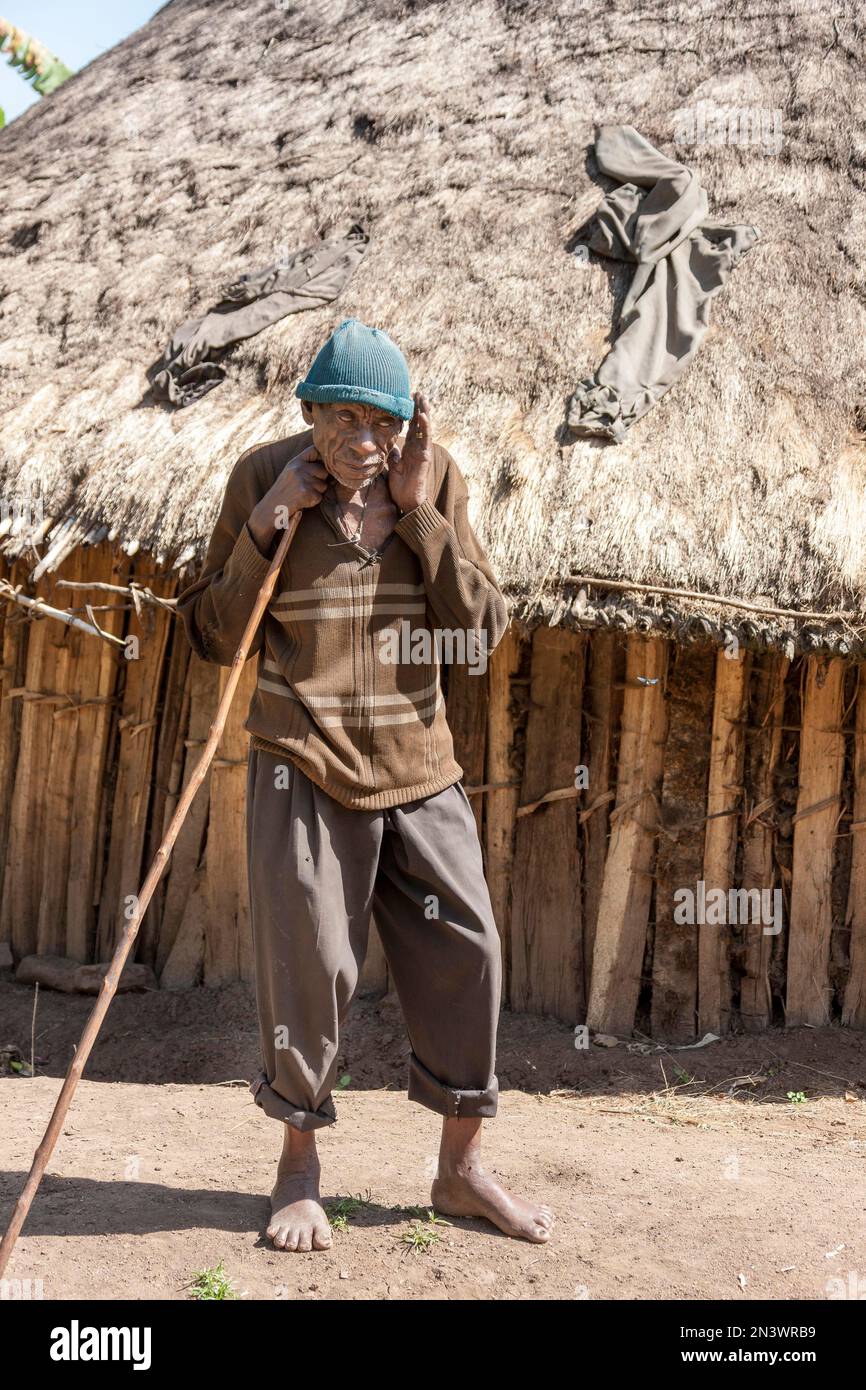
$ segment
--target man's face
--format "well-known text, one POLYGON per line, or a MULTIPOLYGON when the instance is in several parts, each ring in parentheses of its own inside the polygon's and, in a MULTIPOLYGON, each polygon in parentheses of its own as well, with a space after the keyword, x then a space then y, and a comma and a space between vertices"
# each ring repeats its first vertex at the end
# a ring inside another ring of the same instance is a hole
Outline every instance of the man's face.
POLYGON ((405 422, 377 407, 358 402, 307 402, 301 401, 303 417, 313 430, 313 442, 327 471, 343 486, 356 489, 370 482, 384 467, 391 448, 396 444, 405 422))

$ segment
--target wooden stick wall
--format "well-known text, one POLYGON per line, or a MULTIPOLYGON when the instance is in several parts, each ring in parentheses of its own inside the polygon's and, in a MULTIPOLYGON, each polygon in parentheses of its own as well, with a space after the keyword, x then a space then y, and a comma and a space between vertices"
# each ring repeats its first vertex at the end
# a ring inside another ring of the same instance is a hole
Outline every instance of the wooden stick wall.
MULTIPOLYGON (((446 676, 449 719, 482 839, 491 897, 502 938, 505 1005, 628 1037, 634 1027, 665 1041, 684 1041, 705 1032, 836 1020, 866 1028, 866 686, 860 669, 837 660, 729 653, 707 646, 677 647, 662 638, 512 626, 481 677, 453 667, 446 676), (681 909, 683 889, 699 899, 700 885, 739 902, 782 901, 781 930, 752 918, 697 922, 681 909)), ((50 618, 32 620, 12 604, 0 605, 0 937, 10 941, 16 958, 35 951, 89 961, 109 958, 128 907, 202 747, 226 672, 193 658, 176 617, 159 607, 124 612, 124 598, 57 588, 56 579, 124 584, 131 578, 168 597, 174 585, 145 558, 120 558, 106 546, 75 552, 39 592, 56 607, 81 609, 88 598, 109 608, 98 615, 103 629, 138 642, 137 658, 50 618)), ((138 958, 152 964, 163 988, 214 987, 254 977, 245 864, 246 713, 256 673, 249 662, 217 758, 193 808, 138 940, 138 958)), ((374 926, 360 988, 369 992, 389 988, 388 966, 374 926)), ((0 572, 15 583, 25 577, 8 568, 0 572)))

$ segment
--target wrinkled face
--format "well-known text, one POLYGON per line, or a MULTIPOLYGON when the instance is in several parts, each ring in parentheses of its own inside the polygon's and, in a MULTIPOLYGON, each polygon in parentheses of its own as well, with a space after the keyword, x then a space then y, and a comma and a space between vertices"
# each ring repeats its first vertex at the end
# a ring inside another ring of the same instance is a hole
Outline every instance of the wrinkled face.
POLYGON ((301 401, 304 420, 313 427, 313 442, 327 470, 341 486, 357 489, 372 481, 383 470, 390 450, 396 444, 405 422, 377 407, 357 402, 309 402, 301 401))

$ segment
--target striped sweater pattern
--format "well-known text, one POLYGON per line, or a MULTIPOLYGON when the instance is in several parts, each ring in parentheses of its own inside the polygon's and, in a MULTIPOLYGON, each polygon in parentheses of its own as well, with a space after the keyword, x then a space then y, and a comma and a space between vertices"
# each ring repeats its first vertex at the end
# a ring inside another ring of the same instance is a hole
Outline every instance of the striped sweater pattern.
MULTIPOLYGON (((340 803, 359 809, 381 809, 433 794, 461 779, 443 701, 440 657, 452 634, 462 634, 470 651, 492 652, 508 625, 507 605, 468 519, 468 488, 454 459, 437 443, 427 502, 402 516, 377 553, 349 540, 339 526, 332 487, 317 506, 304 511, 249 656, 257 658, 257 682, 245 725, 254 745, 282 755, 340 803)), ((178 609, 194 652, 204 660, 230 666, 269 565, 269 556, 260 552, 247 526, 248 517, 288 462, 313 441, 309 431, 245 451, 232 470, 201 575, 178 598, 178 609)))

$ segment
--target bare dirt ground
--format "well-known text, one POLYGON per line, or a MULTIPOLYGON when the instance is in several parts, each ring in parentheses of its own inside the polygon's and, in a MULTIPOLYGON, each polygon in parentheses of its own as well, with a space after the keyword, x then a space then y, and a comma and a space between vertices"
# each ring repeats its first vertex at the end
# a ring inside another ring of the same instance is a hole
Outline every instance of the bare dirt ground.
MULTIPOLYGON (((508 1240, 481 1221, 461 1220, 431 1228, 440 1238, 424 1253, 412 1253, 400 1240, 428 1196, 439 1132, 438 1117, 406 1100, 406 1041, 396 1000, 357 1000, 344 1033, 340 1072, 351 1078, 336 1099, 339 1121, 320 1138, 325 1200, 364 1198, 328 1251, 296 1255, 272 1250, 263 1234, 281 1132, 254 1106, 245 1082, 259 1067, 252 993, 242 985, 224 991, 120 996, 111 1010, 6 1277, 41 1281, 45 1298, 187 1299, 193 1273, 222 1261, 235 1289, 250 1299, 825 1299, 866 1285, 866 1037, 834 1029, 734 1038, 700 1050, 639 1053, 620 1046, 576 1051, 571 1029, 550 1019, 501 1015, 498 1071, 502 1092, 499 1115, 485 1124, 485 1161, 505 1183, 548 1202, 558 1214, 552 1241, 545 1247, 508 1240)), ((4 1225, 52 1108, 62 1075, 93 1000, 42 991, 37 1016, 37 1077, 0 1077, 0 1220, 4 1225)), ((7 978, 0 985, 0 1045, 15 1044, 29 1058, 32 992, 7 978)))

